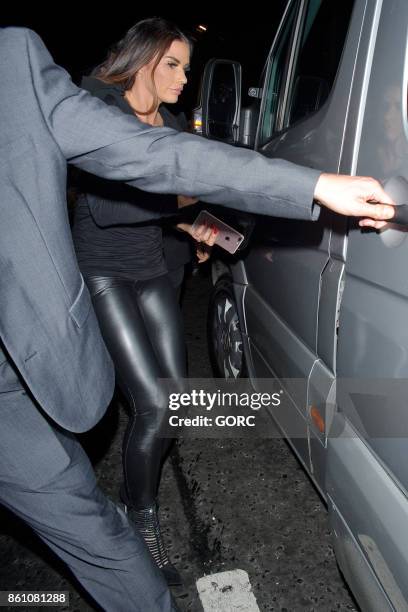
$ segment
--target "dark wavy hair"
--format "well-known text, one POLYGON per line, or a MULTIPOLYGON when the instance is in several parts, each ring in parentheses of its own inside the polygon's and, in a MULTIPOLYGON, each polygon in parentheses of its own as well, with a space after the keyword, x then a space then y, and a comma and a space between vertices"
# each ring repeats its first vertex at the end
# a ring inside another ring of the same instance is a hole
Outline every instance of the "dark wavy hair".
MULTIPOLYGON (((115 44, 109 51, 106 60, 93 70, 92 75, 106 83, 121 85, 124 91, 131 89, 134 83, 136 74, 142 67, 154 60, 152 71, 152 82, 154 73, 161 59, 174 40, 178 40, 187 43, 192 49, 192 41, 173 23, 165 19, 157 17, 153 17, 138 22, 127 31, 124 37, 115 44)), ((153 103, 152 108, 142 114, 148 114, 157 105, 157 97, 153 103)))

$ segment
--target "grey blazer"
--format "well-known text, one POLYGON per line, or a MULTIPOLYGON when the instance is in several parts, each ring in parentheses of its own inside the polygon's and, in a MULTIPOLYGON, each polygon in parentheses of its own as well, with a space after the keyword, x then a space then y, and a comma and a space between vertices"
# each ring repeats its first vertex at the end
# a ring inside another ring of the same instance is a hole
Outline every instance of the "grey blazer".
MULTIPOLYGON (((76 263, 66 211, 66 163, 71 163, 89 172, 112 179, 123 180, 148 191, 194 195, 205 201, 224 204, 239 209, 292 218, 310 219, 314 216, 312 199, 318 172, 276 160, 268 160, 258 154, 164 128, 155 128, 141 124, 75 86, 66 72, 54 63, 40 38, 31 30, 7 27, 0 33, 0 336, 12 360, 40 405, 55 421, 67 429, 77 432, 87 430, 101 418, 112 395, 114 380, 113 368, 102 340, 87 290, 76 263)), ((0 391, 8 381, 1 379, 5 357, 0 355, 0 391)))

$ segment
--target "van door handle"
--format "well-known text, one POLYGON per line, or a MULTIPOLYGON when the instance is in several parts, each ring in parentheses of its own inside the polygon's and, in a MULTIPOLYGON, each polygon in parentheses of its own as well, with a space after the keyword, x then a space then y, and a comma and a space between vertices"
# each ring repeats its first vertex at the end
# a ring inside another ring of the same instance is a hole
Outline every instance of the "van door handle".
POLYGON ((384 183, 384 189, 386 192, 393 200, 396 204, 394 217, 387 222, 391 224, 408 225, 408 180, 401 176, 391 178, 384 183))
POLYGON ((400 204, 402 205, 397 205, 395 208, 395 213, 393 218, 388 221, 388 222, 393 224, 408 225, 408 204, 400 204))

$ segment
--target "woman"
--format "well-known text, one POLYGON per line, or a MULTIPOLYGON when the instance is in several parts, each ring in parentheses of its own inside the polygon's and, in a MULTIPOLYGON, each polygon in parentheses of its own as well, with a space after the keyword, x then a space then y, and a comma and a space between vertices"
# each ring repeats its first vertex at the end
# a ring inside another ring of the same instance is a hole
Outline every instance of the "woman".
MULTIPOLYGON (((156 499, 162 461, 168 449, 169 440, 162 437, 167 416, 168 397, 158 389, 157 378, 182 379, 186 377, 186 360, 183 327, 175 291, 169 280, 163 256, 160 217, 176 213, 179 207, 195 203, 194 198, 149 194, 115 182, 82 175, 80 187, 82 194, 76 206, 73 234, 80 267, 90 291, 103 336, 116 368, 118 383, 127 400, 130 416, 124 439, 122 455, 124 478, 120 493, 130 518, 137 525, 158 565, 171 585, 180 583, 180 576, 169 561, 162 539, 158 522, 156 499)), ((131 28, 90 77, 84 79, 82 86, 106 102, 150 125, 178 128, 177 120, 161 103, 176 103, 185 84, 190 57, 190 42, 178 28, 163 19, 153 18, 139 22, 131 28)), ((194 235, 197 240, 212 244, 216 238, 210 228, 201 228, 194 235)), ((180 223, 178 228, 193 234, 190 224, 180 223)))

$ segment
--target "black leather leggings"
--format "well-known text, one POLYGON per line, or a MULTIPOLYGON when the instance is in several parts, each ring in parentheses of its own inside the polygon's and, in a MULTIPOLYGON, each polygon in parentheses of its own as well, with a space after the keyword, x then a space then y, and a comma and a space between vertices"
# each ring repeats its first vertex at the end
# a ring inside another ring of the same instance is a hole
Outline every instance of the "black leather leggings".
POLYGON ((186 379, 186 358, 182 318, 175 291, 167 275, 144 281, 130 281, 118 278, 94 276, 86 278, 103 337, 115 365, 118 385, 129 403, 130 417, 123 442, 124 502, 138 509, 152 505, 156 497, 162 460, 171 440, 160 437, 168 420, 168 395, 161 391, 157 383, 158 378, 186 379))

